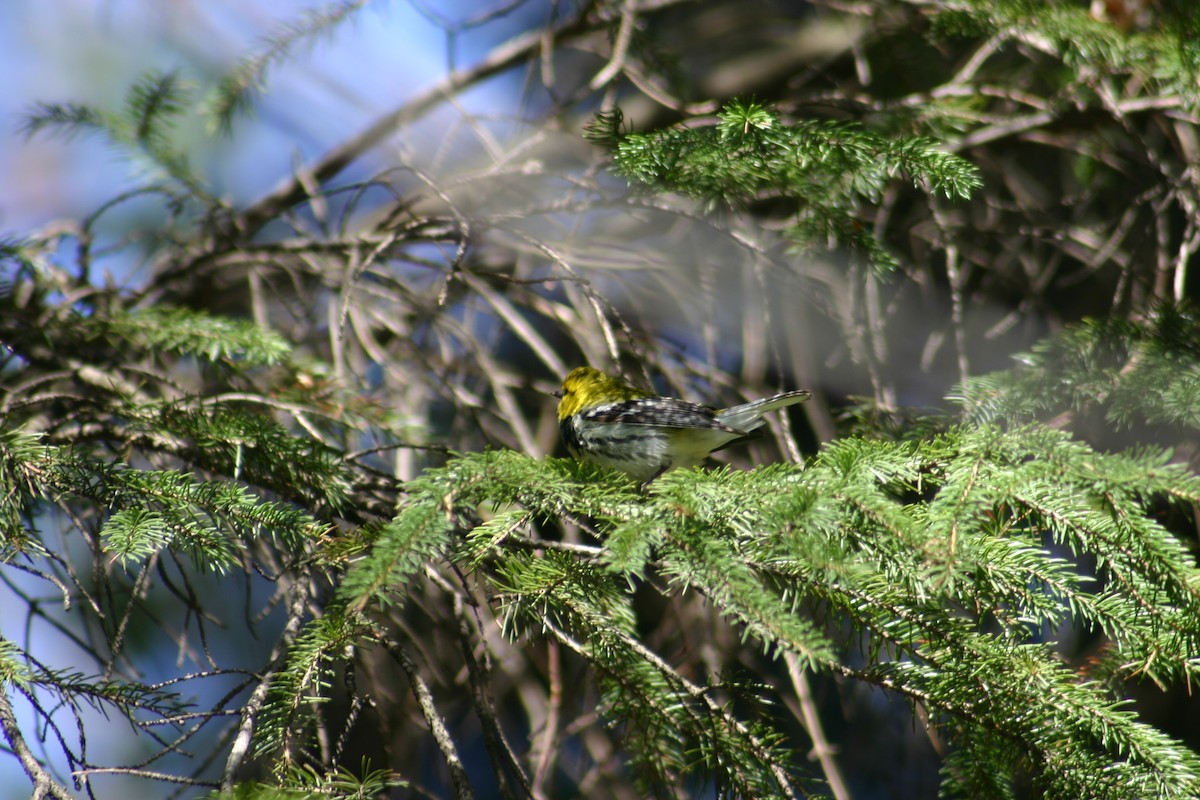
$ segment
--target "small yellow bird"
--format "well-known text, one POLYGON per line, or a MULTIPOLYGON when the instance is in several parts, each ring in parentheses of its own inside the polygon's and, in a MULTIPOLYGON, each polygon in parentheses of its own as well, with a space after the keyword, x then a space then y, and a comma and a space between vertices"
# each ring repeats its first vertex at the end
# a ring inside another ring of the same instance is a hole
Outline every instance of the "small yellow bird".
POLYGON ((765 424, 763 413, 806 401, 812 393, 805 390, 792 391, 719 410, 680 399, 656 396, 590 367, 577 367, 566 376, 561 390, 554 394, 560 398, 557 411, 561 435, 568 449, 575 458, 622 471, 645 486, 667 470, 698 465, 712 453, 745 438, 765 424))

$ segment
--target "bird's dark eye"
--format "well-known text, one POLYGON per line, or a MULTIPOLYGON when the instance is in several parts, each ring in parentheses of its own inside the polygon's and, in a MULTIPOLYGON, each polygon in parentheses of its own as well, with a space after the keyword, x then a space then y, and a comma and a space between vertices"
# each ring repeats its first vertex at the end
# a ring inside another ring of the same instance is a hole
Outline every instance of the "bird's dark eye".
POLYGON ((555 390, 550 393, 553 397, 561 399, 565 393, 561 390, 555 390))

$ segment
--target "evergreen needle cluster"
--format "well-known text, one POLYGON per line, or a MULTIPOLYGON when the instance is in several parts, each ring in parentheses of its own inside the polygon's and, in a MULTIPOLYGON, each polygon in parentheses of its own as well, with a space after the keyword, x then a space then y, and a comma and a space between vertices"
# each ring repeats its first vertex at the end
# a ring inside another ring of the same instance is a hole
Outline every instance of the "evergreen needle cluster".
POLYGON ((625 724, 645 767, 660 778, 688 769, 697 752, 735 796, 790 796, 801 788, 779 777, 793 774, 787 750, 779 750, 763 708, 730 705, 731 698, 755 696, 755 684, 695 685, 686 679, 687 665, 667 660, 639 642, 635 586, 666 594, 694 593, 764 653, 793 653, 814 669, 830 669, 908 696, 935 718, 955 747, 943 789, 955 796, 1004 796, 1026 770, 1048 796, 1188 797, 1200 790, 1200 758, 1122 709, 1117 690, 1125 680, 1195 681, 1200 647, 1200 576, 1190 550, 1148 514, 1147 501, 1200 502, 1200 480, 1159 453, 1102 455, 1054 430, 1036 426, 1005 431, 985 425, 951 429, 929 442, 845 440, 827 447, 807 468, 773 467, 746 473, 671 472, 642 497, 618 478, 554 461, 543 464, 506 452, 465 456, 414 485, 406 508, 342 585, 348 604, 403 602, 410 583, 429 558, 445 557, 467 569, 499 606, 507 635, 547 637, 585 656, 599 673, 607 714, 625 724), (1082 673, 1064 663, 1045 633, 1078 624, 1102 634, 1106 644, 1082 673), (581 554, 555 550, 536 521, 563 517, 586 520, 603 545, 581 554), (845 624, 868 637, 867 664, 851 667, 843 658, 845 624), (500 510, 490 521, 478 518, 479 508, 500 510))

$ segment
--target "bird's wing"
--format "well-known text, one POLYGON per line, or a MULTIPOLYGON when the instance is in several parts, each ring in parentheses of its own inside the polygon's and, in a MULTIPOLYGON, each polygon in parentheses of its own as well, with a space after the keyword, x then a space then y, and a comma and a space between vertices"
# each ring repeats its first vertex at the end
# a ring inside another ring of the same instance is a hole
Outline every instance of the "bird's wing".
POLYGON ((669 428, 721 430, 733 434, 741 434, 745 432, 722 423, 717 418, 715 410, 703 405, 672 398, 645 398, 605 404, 583 412, 587 420, 602 423, 615 423, 633 425, 650 425, 669 428))

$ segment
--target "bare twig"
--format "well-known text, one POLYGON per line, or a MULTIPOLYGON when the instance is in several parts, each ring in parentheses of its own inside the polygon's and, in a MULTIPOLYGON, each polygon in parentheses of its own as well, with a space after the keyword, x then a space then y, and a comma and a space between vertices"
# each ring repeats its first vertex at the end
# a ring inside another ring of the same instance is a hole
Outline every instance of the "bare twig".
POLYGON ((473 800, 474 796, 466 771, 453 740, 435 705, 432 694, 421 676, 415 663, 398 642, 385 640, 384 644, 388 652, 408 676, 412 690, 428 727, 444 757, 455 791, 455 797, 459 800, 473 800))
POLYGON ((42 798, 56 798, 60 800, 73 800, 75 795, 51 776, 28 747, 22 734, 7 692, 0 691, 0 729, 13 752, 17 757, 26 773, 33 782, 32 800, 42 800, 42 798))
POLYGON ((850 795, 835 758, 836 750, 826 739, 810 688, 807 676, 797 656, 793 653, 787 652, 785 656, 789 676, 796 694, 802 717, 801 721, 813 744, 812 753, 820 764, 831 792, 837 800, 849 800, 850 795))
POLYGON ((298 581, 293 588, 291 605, 287 624, 274 649, 270 667, 265 671, 243 709, 241 722, 227 758, 221 788, 227 790, 232 787, 239 768, 249 752, 258 715, 266 702, 272 678, 283 664, 287 647, 299 634, 303 620, 308 598, 303 581, 298 581))
POLYGON ((636 0, 624 0, 622 4, 619 28, 613 46, 610 61, 592 79, 589 84, 589 88, 594 91, 604 87, 622 70, 632 36, 636 15, 636 0))
MULTIPOLYGON (((365 153, 391 135, 399 128, 421 118, 452 94, 522 63, 534 54, 544 42, 547 32, 540 28, 519 35, 494 50, 478 63, 468 69, 452 71, 445 79, 398 108, 380 117, 363 131, 338 145, 308 167, 303 173, 319 184, 335 176, 365 153)), ((308 196, 302 180, 293 176, 237 216, 234 227, 241 232, 241 238, 247 238, 285 209, 301 202, 308 196)), ((558 40, 585 32, 590 28, 589 18, 593 4, 588 2, 579 11, 550 29, 550 35, 558 40)))

